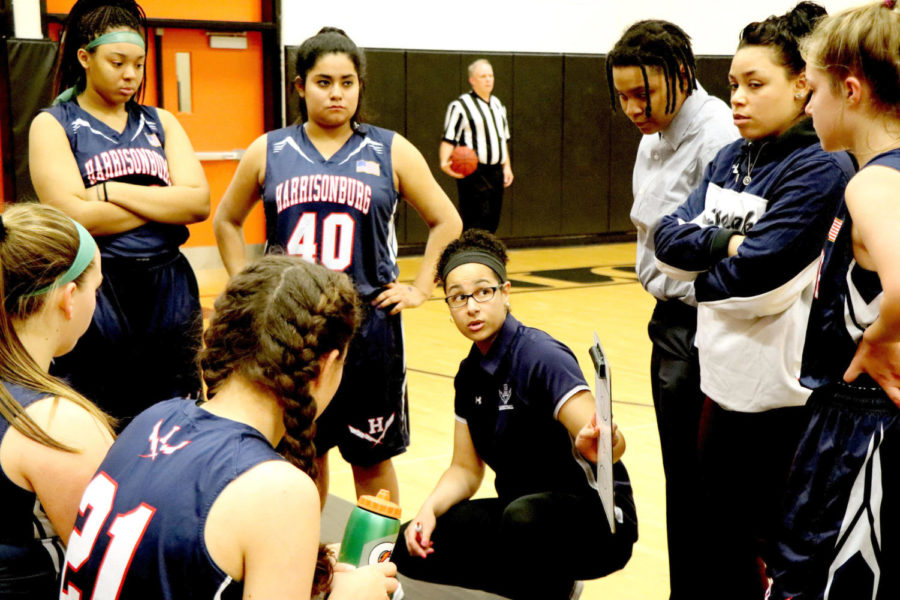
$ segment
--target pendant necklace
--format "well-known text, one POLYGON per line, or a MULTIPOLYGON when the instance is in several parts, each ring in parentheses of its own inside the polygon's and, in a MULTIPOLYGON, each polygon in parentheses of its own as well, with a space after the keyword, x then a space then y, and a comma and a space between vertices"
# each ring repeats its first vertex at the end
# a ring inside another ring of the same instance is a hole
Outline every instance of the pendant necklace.
POLYGON ((748 152, 748 156, 747 160, 748 164, 748 168, 747 173, 742 180, 743 185, 747 186, 751 183, 752 179, 751 175, 752 171, 760 156, 763 148, 766 142, 763 142, 760 146, 759 150, 755 159, 751 163, 750 158, 750 152, 748 152))

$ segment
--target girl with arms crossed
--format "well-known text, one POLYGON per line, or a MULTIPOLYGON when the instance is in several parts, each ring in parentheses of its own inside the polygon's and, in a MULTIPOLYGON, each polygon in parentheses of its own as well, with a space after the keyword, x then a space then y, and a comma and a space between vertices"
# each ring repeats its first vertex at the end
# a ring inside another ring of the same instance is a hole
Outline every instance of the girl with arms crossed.
POLYGON ((54 364, 53 371, 116 417, 129 419, 154 402, 176 396, 198 395, 200 386, 195 360, 202 324, 197 283, 190 266, 178 248, 188 238, 187 224, 205 220, 209 211, 209 193, 206 179, 183 128, 168 111, 138 104, 143 82, 145 54, 143 10, 133 1, 79 0, 69 13, 60 47, 57 88, 66 90, 55 105, 35 117, 30 130, 29 157, 32 181, 41 202, 61 209, 97 237, 103 259, 103 282, 92 326, 70 355, 54 364))
POLYGON ((315 442, 320 459, 320 488, 324 502, 328 486, 327 451, 336 444, 353 469, 357 495, 376 495, 379 489, 388 489, 397 502, 399 491, 391 457, 405 451, 409 441, 404 354, 400 310, 421 305, 435 287, 431 277, 439 252, 461 232, 461 222, 452 204, 435 181, 420 153, 405 138, 393 132, 360 122, 360 108, 364 86, 364 57, 362 51, 339 29, 325 28, 301 45, 297 60, 295 84, 300 96, 303 122, 261 136, 249 146, 213 220, 220 251, 229 274, 239 271, 247 263, 241 227, 251 208, 262 198, 266 212, 267 246, 349 274, 362 298, 365 312, 359 334, 351 344, 347 367, 352 376, 345 379, 332 404, 319 421, 315 442), (429 234, 420 271, 412 286, 397 284, 396 241, 393 220, 399 197, 403 196, 429 225, 429 234))
POLYGON ((807 109, 825 151, 850 150, 861 167, 847 186, 843 201, 829 231, 809 323, 800 383, 813 390, 809 401, 810 419, 792 466, 777 560, 771 570, 774 579, 773 598, 802 600, 900 597, 900 527, 897 510, 900 494, 896 473, 900 463, 900 290, 900 208, 896 194, 900 183, 900 11, 893 0, 858 7, 828 18, 818 26, 805 47, 808 80, 813 94, 807 109))
POLYGON ((108 418, 96 406, 47 373, 52 358, 67 353, 87 328, 94 310, 96 292, 102 278, 98 247, 87 231, 56 209, 35 204, 10 205, 0 216, 0 372, 0 492, 5 513, 0 543, 0 598, 54 598, 59 590, 58 574, 64 549, 76 519, 80 497, 114 439, 108 418))
POLYGON ((316 487, 312 435, 315 417, 327 406, 341 379, 347 346, 359 321, 358 295, 347 277, 293 257, 269 256, 234 277, 215 304, 215 311, 205 335, 201 361, 209 399, 201 405, 179 399, 159 403, 135 418, 116 441, 81 499, 81 512, 67 550, 61 598, 252 599, 306 599, 322 591, 331 591, 331 599, 384 599, 396 586, 391 563, 332 576, 331 559, 318 544, 320 509, 316 487), (281 444, 285 458, 274 451, 281 444))
POLYGON ((625 567, 637 537, 637 522, 629 477, 620 458, 625 449, 625 439, 614 426, 613 469, 617 526, 612 535, 594 480, 598 430, 595 425, 594 400, 571 350, 545 333, 523 325, 509 313, 509 282, 506 276, 507 251, 500 241, 484 230, 469 230, 445 249, 438 264, 437 280, 442 284, 453 322, 464 336, 474 342, 456 377, 455 424, 453 460, 412 522, 403 525, 392 557, 401 573, 417 579, 489 591, 512 598, 568 599, 580 594, 580 580, 598 578, 625 567), (495 471, 496 498, 469 500, 482 483, 485 463, 495 471))
POLYGON ((854 168, 848 155, 824 153, 804 112, 808 91, 799 43, 826 11, 821 6, 803 1, 787 14, 745 26, 729 72, 734 121, 744 139, 723 148, 708 166, 701 185, 676 212, 663 218, 655 237, 657 258, 664 274, 693 281, 698 304, 697 344, 701 371, 701 389, 707 396, 699 429, 700 531, 708 536, 699 547, 708 550, 700 562, 710 565, 697 585, 704 597, 762 600, 768 585, 762 564, 771 558, 784 484, 805 420, 803 408, 809 393, 798 384, 800 362, 818 260, 837 205, 854 168))

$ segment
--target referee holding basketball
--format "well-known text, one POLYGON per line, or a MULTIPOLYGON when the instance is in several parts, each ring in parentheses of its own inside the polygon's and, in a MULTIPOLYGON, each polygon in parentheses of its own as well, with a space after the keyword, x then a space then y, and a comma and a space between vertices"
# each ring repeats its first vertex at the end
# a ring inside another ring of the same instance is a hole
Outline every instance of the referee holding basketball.
POLYGON ((443 137, 439 151, 441 170, 458 180, 459 208, 463 223, 463 229, 482 229, 495 233, 498 227, 502 202, 503 188, 512 184, 513 176, 507 143, 510 136, 506 110, 498 98, 492 95, 494 76, 491 64, 485 59, 479 59, 468 66, 468 79, 473 91, 464 94, 450 103, 446 115, 443 137), (478 155, 478 167, 471 175, 465 176, 451 169, 451 153, 459 144, 473 149, 478 155))

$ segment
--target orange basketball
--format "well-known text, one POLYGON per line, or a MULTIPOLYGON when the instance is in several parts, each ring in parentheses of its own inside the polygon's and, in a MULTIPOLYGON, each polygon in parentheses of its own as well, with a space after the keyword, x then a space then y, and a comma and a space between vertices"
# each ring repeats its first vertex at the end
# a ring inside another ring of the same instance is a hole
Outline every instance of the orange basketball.
POLYGON ((466 146, 456 146, 450 156, 450 166, 453 171, 462 175, 467 176, 474 172, 477 168, 478 164, 478 157, 474 150, 466 146))

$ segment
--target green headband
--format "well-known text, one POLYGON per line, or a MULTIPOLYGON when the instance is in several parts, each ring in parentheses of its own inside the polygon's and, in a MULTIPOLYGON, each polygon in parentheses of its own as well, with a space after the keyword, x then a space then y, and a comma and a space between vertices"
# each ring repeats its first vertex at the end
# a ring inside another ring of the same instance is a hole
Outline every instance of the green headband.
POLYGON ((96 242, 90 234, 80 223, 73 221, 79 235, 79 247, 76 256, 74 260, 66 272, 51 284, 32 292, 22 295, 25 297, 32 297, 41 295, 53 289, 64 285, 73 281, 81 275, 91 263, 95 255, 97 248, 96 242))
POLYGON ((103 34, 94 39, 85 46, 85 50, 91 50, 99 45, 117 43, 130 43, 138 46, 142 49, 145 49, 145 43, 143 37, 134 31, 116 31, 103 34))
MULTIPOLYGON (((145 50, 145 43, 143 37, 133 31, 116 31, 103 34, 94 39, 85 46, 85 50, 91 50, 99 45, 115 43, 131 43, 145 50)), ((59 94, 52 102, 52 106, 65 102, 70 101, 79 94, 83 90, 79 90, 76 86, 72 86, 59 94)))
POLYGON ((456 253, 448 260, 441 275, 441 279, 445 282, 448 275, 455 268, 463 264, 472 263, 476 263, 485 265, 497 274, 501 283, 505 283, 507 280, 506 268, 501 260, 491 253, 483 250, 475 249, 467 249, 456 253))

